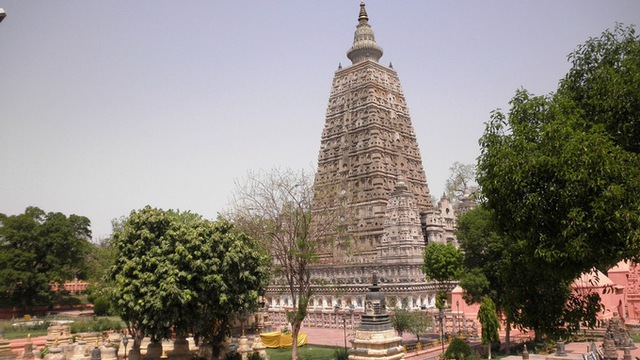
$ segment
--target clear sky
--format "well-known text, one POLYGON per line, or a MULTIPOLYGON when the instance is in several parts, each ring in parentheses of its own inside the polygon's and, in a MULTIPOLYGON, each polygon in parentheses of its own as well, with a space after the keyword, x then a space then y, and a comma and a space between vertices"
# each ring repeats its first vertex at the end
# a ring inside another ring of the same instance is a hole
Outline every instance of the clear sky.
MULTIPOLYGON (((95 240, 111 233, 110 221, 147 205, 192 211, 214 219, 227 205, 236 181, 250 170, 268 169, 276 166, 311 170, 316 164, 332 77, 339 64, 350 65, 345 53, 352 44, 360 0, 189 1, 131 0, 90 1, 82 0, 48 1, 0 0, 7 16, 0 26, 0 212, 11 215, 23 212, 27 206, 89 217, 95 240)), ((440 197, 453 162, 473 163, 479 153, 478 140, 492 109, 506 108, 516 89, 523 87, 537 94, 551 93, 570 66, 565 57, 579 44, 618 23, 640 24, 640 0, 600 1, 578 0, 529 1, 367 0, 367 11, 378 43, 384 50, 383 65, 392 62, 400 77, 420 147, 431 193, 440 197)))

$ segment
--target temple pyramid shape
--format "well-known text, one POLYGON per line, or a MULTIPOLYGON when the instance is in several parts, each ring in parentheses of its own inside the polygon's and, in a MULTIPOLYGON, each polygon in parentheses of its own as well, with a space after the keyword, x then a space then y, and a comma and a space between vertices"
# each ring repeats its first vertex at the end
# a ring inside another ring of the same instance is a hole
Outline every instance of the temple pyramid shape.
POLYGON ((341 207, 344 214, 341 218, 342 225, 347 231, 349 248, 339 245, 324 255, 324 259, 357 258, 371 260, 376 256, 376 250, 383 238, 386 208, 390 195, 401 177, 405 188, 412 194, 419 213, 425 214, 432 210, 432 202, 419 148, 407 105, 397 72, 393 68, 378 63, 384 51, 376 42, 365 7, 362 1, 352 47, 347 51, 347 56, 352 62, 351 66, 340 68, 335 72, 328 104, 324 129, 322 133, 315 185, 317 197, 312 207, 318 211, 326 211, 328 206, 341 207), (326 198, 334 196, 331 202, 326 198))
MULTIPOLYGON (((313 294, 309 301, 305 326, 335 327, 344 321, 345 326, 354 326, 365 309, 365 297, 373 272, 377 273, 380 288, 390 305, 412 309, 430 308, 434 306, 436 293, 442 289, 440 285, 427 281, 422 271, 424 248, 428 242, 455 243, 455 213, 452 203, 444 196, 436 205, 432 201, 415 133, 397 72, 392 67, 379 64, 384 50, 376 42, 364 2, 361 2, 353 42, 346 54, 352 65, 344 67, 340 66, 334 75, 326 113, 325 125, 321 137, 312 208, 315 213, 315 232, 330 238, 329 245, 318 254, 319 263, 309 268, 313 294)), ((285 312, 294 304, 285 280, 275 277, 265 295, 273 324, 286 324, 285 312)))

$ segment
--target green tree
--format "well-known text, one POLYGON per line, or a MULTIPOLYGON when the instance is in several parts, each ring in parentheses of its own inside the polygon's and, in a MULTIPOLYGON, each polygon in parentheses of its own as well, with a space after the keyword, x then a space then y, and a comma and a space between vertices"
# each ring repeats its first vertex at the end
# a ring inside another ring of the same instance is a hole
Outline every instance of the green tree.
POLYGON ((572 281, 582 274, 596 268, 606 270, 621 260, 636 258, 640 248, 640 157, 638 152, 640 107, 640 41, 633 28, 617 26, 614 31, 605 31, 601 37, 590 39, 569 56, 573 66, 554 95, 535 96, 524 90, 517 91, 507 115, 495 110, 480 141, 481 153, 478 163, 478 182, 482 189, 486 208, 492 212, 496 227, 509 241, 506 251, 513 264, 507 267, 513 278, 517 278, 508 294, 511 304, 521 306, 521 311, 513 314, 515 323, 549 334, 569 322, 567 330, 571 331, 581 325, 594 326, 598 294, 573 294, 570 289, 572 281), (530 293, 536 293, 535 302, 530 299, 530 293))
POLYGON ((405 309, 395 309, 392 317, 391 318, 391 322, 394 329, 401 338, 403 333, 409 329, 411 325, 412 319, 412 313, 405 309))
POLYGON ((402 336, 405 331, 415 335, 420 342, 420 335, 425 334, 430 326, 432 325, 431 318, 427 317, 422 311, 410 311, 404 308, 394 310, 394 314, 391 318, 391 322, 398 335, 402 337, 402 336))
POLYGON ((508 117, 498 111, 493 114, 480 141, 482 148, 478 166, 478 181, 482 187, 487 207, 494 211, 498 227, 512 239, 525 241, 533 254, 572 279, 594 267, 607 269, 621 260, 633 258, 640 251, 640 199, 636 195, 640 189, 640 157, 637 146, 640 132, 640 85, 640 42, 633 29, 618 26, 613 32, 607 31, 599 38, 589 40, 569 56, 573 66, 555 95, 534 96, 524 90, 518 91, 512 101, 508 117))
POLYGON ((491 211, 481 205, 461 216, 458 220, 456 235, 464 256, 464 266, 466 270, 460 281, 460 285, 465 291, 463 295, 466 302, 470 304, 480 304, 485 297, 489 297, 495 304, 499 314, 503 315, 506 319, 506 333, 505 346, 509 349, 513 308, 509 302, 508 294, 512 293, 513 274, 510 266, 519 264, 512 264, 510 255, 507 250, 511 242, 506 237, 501 235, 495 224, 491 211))
POLYGON ((321 196, 325 194, 314 194, 313 185, 313 174, 277 169, 266 172, 249 173, 243 182, 238 182, 234 197, 234 203, 228 215, 238 227, 260 241, 270 254, 273 261, 273 267, 277 276, 281 277, 292 300, 292 311, 287 314, 293 336, 292 359, 297 359, 298 354, 297 337, 307 313, 308 302, 312 294, 311 267, 318 262, 318 252, 329 248, 334 239, 329 234, 335 233, 338 216, 336 211, 323 212, 312 209, 313 196, 321 196))
POLYGON ((433 325, 432 319, 431 317, 427 317, 425 313, 420 311, 411 311, 411 320, 407 329, 408 332, 416 336, 419 343, 420 341, 420 336, 428 331, 433 325))
POLYGON ((455 202, 459 202, 466 194, 476 194, 478 191, 478 186, 475 182, 476 173, 475 164, 465 164, 458 162, 454 162, 450 168, 450 175, 445 184, 445 193, 449 199, 455 202))
POLYGON ((452 282, 459 279, 462 272, 463 256, 461 252, 451 243, 444 244, 440 243, 430 243, 425 247, 424 254, 424 261, 423 272, 428 279, 436 281, 447 286, 452 282))
POLYGON ((19 307, 25 310, 35 305, 48 305, 54 301, 57 294, 51 291, 51 287, 55 282, 59 287, 64 281, 76 278, 83 278, 86 274, 85 256, 90 246, 89 241, 91 237, 90 222, 86 217, 74 215, 67 216, 58 212, 47 213, 36 207, 28 207, 23 214, 8 216, 0 213, 0 303, 5 305, 19 307))
POLYGON ((617 23, 613 31, 606 30, 600 37, 590 39, 576 49, 569 57, 572 66, 569 72, 561 82, 558 90, 559 96, 570 98, 582 112, 582 116, 593 125, 603 125, 606 132, 614 142, 625 150, 636 154, 640 153, 640 127, 638 120, 640 109, 640 42, 633 26, 626 27, 617 23))
POLYGON ((444 359, 451 359, 460 360, 471 359, 474 352, 470 345, 464 340, 460 338, 454 338, 450 343, 444 355, 444 359))
POLYGON ((250 310, 256 306, 258 294, 264 290, 268 281, 268 258, 249 237, 234 230, 231 224, 225 221, 210 222, 195 214, 155 209, 148 206, 141 210, 132 212, 121 228, 113 233, 113 245, 118 253, 110 274, 116 289, 113 293, 121 316, 134 336, 133 351, 138 351, 143 336, 150 336, 153 341, 169 338, 172 330, 181 337, 191 332, 199 343, 206 342, 213 345, 214 351, 219 349, 220 342, 228 332, 230 319, 235 314, 250 310))
POLYGON ((480 306, 478 313, 478 319, 481 324, 482 329, 481 334, 481 338, 482 344, 488 345, 488 358, 491 359, 491 343, 500 341, 498 332, 500 329, 499 319, 496 313, 496 309, 495 305, 491 299, 485 296, 480 306))

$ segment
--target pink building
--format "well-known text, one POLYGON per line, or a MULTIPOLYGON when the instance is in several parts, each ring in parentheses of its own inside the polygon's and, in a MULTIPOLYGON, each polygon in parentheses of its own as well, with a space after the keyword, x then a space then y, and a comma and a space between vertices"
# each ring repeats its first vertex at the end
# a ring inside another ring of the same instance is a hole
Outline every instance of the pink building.
MULTIPOLYGON (((81 280, 75 279, 72 281, 68 281, 63 284, 63 288, 67 291, 72 294, 78 294, 78 293, 86 291, 87 287, 90 286, 88 282, 81 280)), ((58 291, 58 287, 56 283, 53 283, 51 286, 52 291, 58 291)))
MULTIPOLYGON (((612 318, 615 314, 619 314, 627 321, 636 322, 640 321, 640 266, 636 264, 630 264, 622 262, 607 272, 607 275, 599 271, 592 273, 584 274, 573 283, 573 290, 580 293, 597 292, 600 296, 603 310, 598 317, 603 320, 612 318)), ((479 308, 479 304, 467 304, 462 297, 464 291, 459 285, 452 289, 450 303, 451 315, 461 317, 469 321, 476 321, 479 308)))

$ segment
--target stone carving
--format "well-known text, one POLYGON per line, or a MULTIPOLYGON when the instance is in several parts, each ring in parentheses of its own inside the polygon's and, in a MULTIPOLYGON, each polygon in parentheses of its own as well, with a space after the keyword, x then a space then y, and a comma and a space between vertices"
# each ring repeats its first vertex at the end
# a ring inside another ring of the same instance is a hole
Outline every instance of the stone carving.
POLYGON ((622 319, 615 313, 615 316, 609 320, 605 334, 605 338, 612 338, 617 349, 631 348, 636 349, 632 339, 629 334, 622 319))
MULTIPOLYGON (((421 270, 423 265, 422 252, 427 242, 452 243, 457 245, 454 234, 456 216, 451 202, 444 196, 434 208, 417 139, 397 72, 392 68, 377 63, 383 51, 376 43, 362 3, 353 44, 348 56, 354 63, 335 72, 326 112, 325 124, 321 137, 312 208, 319 214, 330 213, 339 219, 342 231, 325 235, 336 240, 330 248, 323 249, 319 255, 320 264, 311 268, 311 277, 316 297, 341 293, 340 299, 332 299, 323 309, 331 309, 342 299, 363 300, 369 274, 377 270, 385 293, 407 300, 412 308, 433 306, 427 299, 438 291, 433 284, 426 281, 421 270)), ((284 311, 287 289, 285 279, 274 279, 267 291, 267 298, 276 310, 284 311)))

